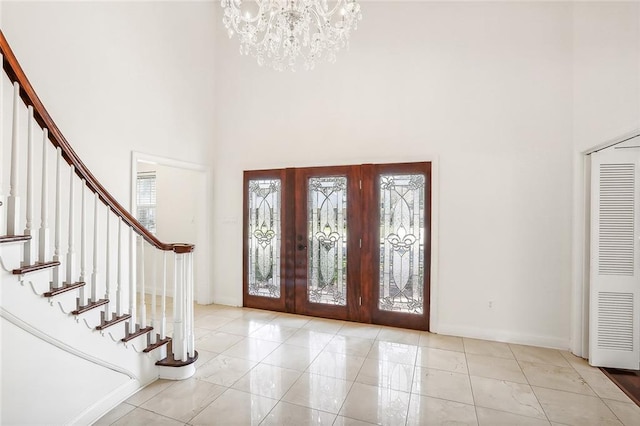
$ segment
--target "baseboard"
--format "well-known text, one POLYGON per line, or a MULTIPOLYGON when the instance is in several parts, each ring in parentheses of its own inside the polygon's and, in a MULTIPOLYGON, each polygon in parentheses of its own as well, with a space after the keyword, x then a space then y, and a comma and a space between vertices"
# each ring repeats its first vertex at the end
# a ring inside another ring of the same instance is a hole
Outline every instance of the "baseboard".
POLYGON ((142 384, 137 380, 130 380, 100 400, 93 404, 75 418, 68 423, 68 425, 87 425, 92 424, 135 393, 148 384, 142 384))
POLYGON ((570 343, 569 338, 564 339, 555 337, 534 335, 504 330, 479 328, 444 324, 440 323, 437 332, 439 334, 479 339, 508 343, 535 346, 563 350, 569 350, 570 343))
POLYGON ((213 299, 213 303, 223 305, 235 307, 241 307, 242 305, 242 301, 240 300, 239 302, 236 298, 228 297, 214 297, 213 299))

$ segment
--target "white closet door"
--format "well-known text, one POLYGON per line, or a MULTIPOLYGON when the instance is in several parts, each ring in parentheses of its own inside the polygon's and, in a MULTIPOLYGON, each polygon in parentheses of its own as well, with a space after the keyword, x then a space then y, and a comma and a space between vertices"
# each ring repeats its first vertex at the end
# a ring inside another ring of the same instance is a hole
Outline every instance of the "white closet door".
POLYGON ((596 366, 630 369, 640 369, 640 153, 638 149, 609 149, 591 155, 592 166, 591 239, 590 319, 589 364, 596 366))

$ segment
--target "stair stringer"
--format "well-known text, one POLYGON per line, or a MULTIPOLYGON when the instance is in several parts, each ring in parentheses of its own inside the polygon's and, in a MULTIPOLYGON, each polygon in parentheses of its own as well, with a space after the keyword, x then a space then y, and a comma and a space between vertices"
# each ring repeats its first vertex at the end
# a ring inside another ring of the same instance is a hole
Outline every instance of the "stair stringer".
MULTIPOLYGON (((20 352, 25 340, 38 347, 37 364, 44 363, 50 358, 65 359, 67 363, 79 358, 81 363, 91 363, 95 368, 90 368, 91 374, 86 380, 105 380, 115 372, 125 378, 116 389, 105 389, 103 394, 96 394, 92 403, 74 406, 74 395, 84 396, 82 387, 73 388, 63 381, 52 382, 46 373, 32 379, 7 382, 5 378, 18 371, 29 372, 35 368, 32 356, 4 356, 2 362, 3 389, 0 404, 3 408, 2 418, 10 419, 12 407, 19 409, 21 405, 11 399, 19 393, 11 389, 19 389, 32 396, 29 406, 41 406, 50 399, 52 392, 65 394, 65 407, 71 407, 73 414, 69 419, 69 411, 65 411, 66 418, 48 419, 54 424, 90 424, 138 390, 159 378, 160 370, 154 363, 166 356, 166 347, 147 353, 141 352, 146 346, 146 336, 142 336, 126 344, 118 340, 124 336, 124 327, 119 327, 101 332, 93 328, 98 321, 99 310, 78 316, 67 314, 72 310, 76 295, 74 291, 51 299, 34 294, 43 292, 48 286, 50 271, 41 271, 22 276, 12 274, 10 269, 20 257, 21 244, 3 244, 0 248, 0 308, 2 344, 3 350, 20 352), (21 332, 13 330, 15 325, 21 332)), ((29 410, 22 410, 18 415, 28 424, 29 410)), ((53 363, 51 369, 62 368, 53 363)))

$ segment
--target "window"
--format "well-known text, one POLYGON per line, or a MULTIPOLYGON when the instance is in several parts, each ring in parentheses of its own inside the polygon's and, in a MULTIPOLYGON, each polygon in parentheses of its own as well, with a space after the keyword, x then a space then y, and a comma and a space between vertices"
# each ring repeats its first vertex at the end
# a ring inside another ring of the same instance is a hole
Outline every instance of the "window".
POLYGON ((156 171, 151 171, 149 172, 139 172, 137 175, 137 218, 140 223, 152 233, 156 233, 156 171))

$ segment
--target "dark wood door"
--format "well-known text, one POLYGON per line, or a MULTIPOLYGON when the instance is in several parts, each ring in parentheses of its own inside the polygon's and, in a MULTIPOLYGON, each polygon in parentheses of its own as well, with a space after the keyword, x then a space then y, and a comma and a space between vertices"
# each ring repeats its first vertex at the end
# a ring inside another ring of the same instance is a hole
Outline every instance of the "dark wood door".
POLYGON ((245 172, 244 281, 244 306, 283 311, 323 317, 425 330, 429 330, 429 295, 431 246, 431 163, 414 163, 304 168, 245 172))
POLYGON ((295 313, 347 320, 360 321, 360 288, 359 283, 360 267, 361 201, 360 178, 360 166, 343 166, 337 167, 296 168, 295 181, 295 313))
POLYGON ((418 163, 365 165, 363 173, 364 208, 367 213, 364 226, 367 230, 364 235, 363 246, 367 254, 362 257, 362 281, 366 283, 366 305, 370 311, 371 323, 423 330, 429 330, 429 318, 431 255, 431 163, 418 163))

